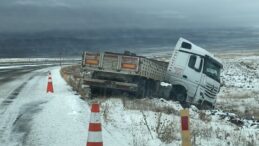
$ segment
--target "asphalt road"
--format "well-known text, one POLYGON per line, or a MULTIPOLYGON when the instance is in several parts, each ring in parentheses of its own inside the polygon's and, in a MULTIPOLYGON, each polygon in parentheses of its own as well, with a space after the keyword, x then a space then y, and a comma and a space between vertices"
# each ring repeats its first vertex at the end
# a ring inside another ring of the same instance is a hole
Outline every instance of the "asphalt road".
POLYGON ((48 71, 52 69, 54 65, 41 65, 37 66, 18 66, 0 67, 0 144, 7 145, 25 145, 25 142, 30 131, 30 126, 29 122, 38 111, 41 110, 40 105, 47 102, 41 99, 33 99, 33 94, 37 97, 37 90, 44 90, 45 86, 44 88, 41 84, 45 84, 47 77, 48 71))
POLYGON ((23 75, 30 73, 33 71, 45 68, 50 67, 50 65, 46 66, 47 65, 41 65, 37 66, 20 66, 22 67, 17 66, 8 68, 0 69, 0 85, 2 85, 6 83, 19 78, 23 75))
POLYGON ((87 103, 79 98, 69 85, 64 81, 60 74, 60 67, 56 65, 20 66, 0 66, 0 146, 27 146, 42 145, 51 146, 49 145, 59 146, 85 145, 87 136, 87 132, 86 125, 89 120, 89 108, 87 103), (54 88, 54 93, 47 93, 48 77, 48 72, 51 72, 53 86, 54 88))

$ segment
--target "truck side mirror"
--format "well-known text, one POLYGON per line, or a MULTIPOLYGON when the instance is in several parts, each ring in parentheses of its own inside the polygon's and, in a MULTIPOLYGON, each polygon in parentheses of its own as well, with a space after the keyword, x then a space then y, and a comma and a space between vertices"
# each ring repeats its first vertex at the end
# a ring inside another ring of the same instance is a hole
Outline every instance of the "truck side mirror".
POLYGON ((197 56, 194 68, 197 70, 199 70, 200 69, 201 57, 197 56))

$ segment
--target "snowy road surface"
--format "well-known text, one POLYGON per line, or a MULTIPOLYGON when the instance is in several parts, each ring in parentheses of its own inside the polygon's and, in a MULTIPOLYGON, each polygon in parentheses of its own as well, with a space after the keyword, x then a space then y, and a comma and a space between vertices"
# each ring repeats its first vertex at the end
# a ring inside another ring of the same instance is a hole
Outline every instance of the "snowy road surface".
POLYGON ((59 71, 60 67, 51 67, 36 66, 32 67, 12 68, 1 68, 0 71, 0 146, 27 145, 53 145, 57 146, 72 145, 85 145, 87 138, 87 130, 90 111, 88 105, 78 97, 60 76, 59 71), (48 71, 51 71, 52 75, 54 90, 54 94, 46 93, 47 79, 48 71))

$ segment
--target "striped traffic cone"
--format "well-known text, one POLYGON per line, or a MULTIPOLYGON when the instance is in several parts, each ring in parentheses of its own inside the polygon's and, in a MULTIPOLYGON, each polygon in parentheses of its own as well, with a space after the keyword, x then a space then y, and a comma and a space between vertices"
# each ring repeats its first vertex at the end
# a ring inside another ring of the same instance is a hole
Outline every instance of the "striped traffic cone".
POLYGON ((49 92, 53 93, 54 91, 52 81, 51 74, 49 71, 48 79, 47 90, 47 94, 49 92))
POLYGON ((99 111, 100 113, 100 108, 98 103, 93 103, 92 106, 91 111, 91 115, 90 119, 89 128, 88 137, 86 146, 103 146, 102 136, 101 123, 100 115, 99 111))

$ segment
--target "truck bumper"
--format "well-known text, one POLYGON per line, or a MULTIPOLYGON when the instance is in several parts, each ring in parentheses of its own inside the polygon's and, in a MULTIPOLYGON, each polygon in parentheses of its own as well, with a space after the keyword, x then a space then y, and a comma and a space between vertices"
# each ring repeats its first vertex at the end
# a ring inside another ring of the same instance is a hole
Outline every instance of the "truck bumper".
POLYGON ((210 96, 210 97, 205 94, 205 89, 203 88, 198 88, 196 94, 194 98, 190 98, 190 99, 189 103, 190 102, 197 105, 207 102, 205 103, 208 103, 213 106, 215 105, 216 101, 216 96, 212 96, 214 97, 210 96))
POLYGON ((85 78, 84 80, 84 84, 96 87, 104 88, 117 89, 127 91, 136 92, 138 87, 138 85, 133 83, 118 82, 114 81, 98 79, 85 78))

